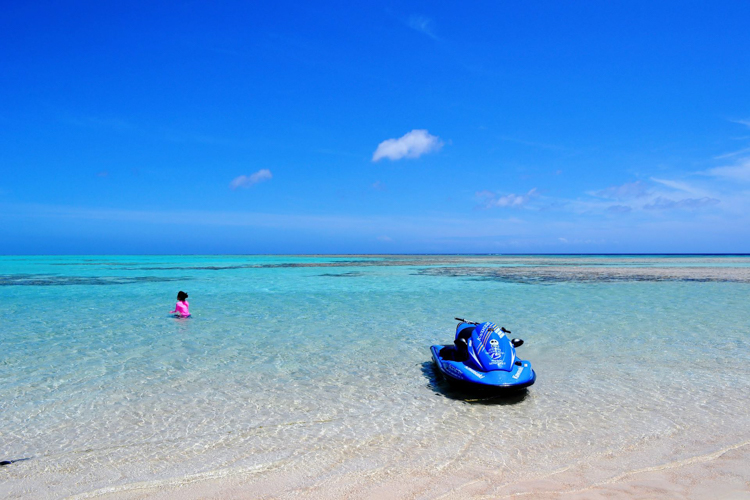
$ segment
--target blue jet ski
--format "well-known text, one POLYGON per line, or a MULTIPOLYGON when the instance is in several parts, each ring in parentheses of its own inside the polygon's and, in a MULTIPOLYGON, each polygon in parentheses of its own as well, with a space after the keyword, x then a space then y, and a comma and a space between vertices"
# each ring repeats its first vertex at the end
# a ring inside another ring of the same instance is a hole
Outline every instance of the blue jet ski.
POLYGON ((478 323, 458 318, 459 323, 456 330, 454 345, 431 345, 432 356, 439 370, 449 380, 465 387, 489 389, 522 389, 535 383, 536 375, 529 362, 516 357, 516 348, 523 344, 523 339, 509 339, 507 335, 511 332, 490 322, 478 323))

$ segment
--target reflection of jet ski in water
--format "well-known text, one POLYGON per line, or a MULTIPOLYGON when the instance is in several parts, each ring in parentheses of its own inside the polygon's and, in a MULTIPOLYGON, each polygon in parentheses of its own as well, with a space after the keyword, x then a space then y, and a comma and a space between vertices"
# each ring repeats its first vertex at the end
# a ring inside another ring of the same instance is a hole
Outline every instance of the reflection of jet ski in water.
POLYGON ((515 348, 523 344, 521 339, 509 339, 506 334, 511 332, 490 322, 478 323, 456 318, 459 322, 456 331, 454 345, 431 345, 432 356, 439 370, 450 380, 468 386, 480 388, 517 389, 528 387, 535 382, 536 375, 529 361, 517 359, 515 348))

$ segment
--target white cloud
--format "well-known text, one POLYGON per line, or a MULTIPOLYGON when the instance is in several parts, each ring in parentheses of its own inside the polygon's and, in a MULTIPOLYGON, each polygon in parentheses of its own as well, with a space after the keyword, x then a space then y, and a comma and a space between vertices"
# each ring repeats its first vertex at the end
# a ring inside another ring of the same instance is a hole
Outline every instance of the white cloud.
POLYGON ((241 175, 232 180, 229 187, 234 190, 241 188, 246 188, 261 182, 271 179, 272 175, 271 171, 267 169, 262 169, 248 176, 244 175, 241 175))
POLYGON ((380 143, 373 155, 372 161, 376 162, 384 158, 387 158, 394 161, 404 158, 417 158, 422 155, 440 150, 444 143, 436 136, 429 134, 427 130, 423 129, 416 129, 397 139, 389 139, 380 143))
MULTIPOLYGON (((698 173, 731 181, 750 182, 750 157, 745 156, 750 148, 744 148, 739 150, 715 157, 717 159, 725 159, 735 157, 736 159, 733 164, 712 168, 698 173)), ((750 120, 746 119, 740 119, 736 120, 729 120, 735 123, 750 127, 750 120)))
POLYGON ((408 21, 408 26, 413 29, 421 33, 430 37, 430 38, 437 39, 434 29, 432 20, 426 17, 422 16, 411 16, 408 21))
POLYGON ((383 242, 392 242, 393 240, 391 237, 384 235, 382 236, 377 237, 377 240, 383 242))
POLYGON ((699 199, 689 198, 676 201, 659 196, 651 203, 646 205, 642 208, 649 210, 687 209, 689 210, 702 208, 719 204, 720 200, 708 197, 704 197, 699 199))
POLYGON ((536 188, 530 189, 530 191, 523 195, 510 194, 502 196, 500 196, 490 191, 481 191, 476 193, 476 197, 482 200, 485 208, 502 207, 506 207, 519 208, 527 204, 531 200, 538 195, 536 188))
POLYGON ((663 185, 675 190, 682 191, 688 193, 698 194, 704 192, 688 184, 683 182, 665 179, 660 179, 651 177, 651 180, 655 182, 663 185))
POLYGON ((617 186, 612 186, 602 190, 591 193, 597 197, 620 200, 636 198, 644 196, 647 194, 648 188, 646 184, 641 181, 635 181, 637 182, 627 183, 617 186))
POLYGON ((744 158, 734 165, 712 168, 702 173, 712 176, 723 178, 729 180, 748 182, 750 182, 750 158, 744 158))
POLYGON ((630 206, 624 205, 613 205, 607 208, 607 212, 612 213, 618 214, 622 214, 632 212, 632 208, 630 206))
POLYGON ((715 155, 714 159, 723 159, 735 157, 741 155, 743 155, 749 152, 750 152, 750 148, 742 148, 742 149, 735 151, 716 156, 715 155))

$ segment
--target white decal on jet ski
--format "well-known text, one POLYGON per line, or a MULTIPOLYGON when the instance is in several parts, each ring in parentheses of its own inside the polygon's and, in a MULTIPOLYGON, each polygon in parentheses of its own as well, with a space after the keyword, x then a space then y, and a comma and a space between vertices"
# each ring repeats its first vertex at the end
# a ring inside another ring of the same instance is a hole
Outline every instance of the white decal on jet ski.
POLYGON ((495 331, 496 325, 493 323, 488 322, 483 324, 478 335, 479 342, 481 346, 485 348, 488 340, 491 333, 495 331))
POLYGON ((464 368, 477 376, 477 377, 481 379, 485 377, 485 375, 467 366, 464 368))
POLYGON ((459 379, 463 379, 465 378, 463 374, 460 369, 449 363, 445 363, 444 365, 445 371, 450 373, 450 375, 454 377, 459 379))
POLYGON ((524 370, 524 366, 521 366, 518 371, 512 378, 517 380, 523 371, 524 370))
POLYGON ((471 339, 469 339, 468 342, 468 351, 471 357, 475 362, 477 365, 481 367, 482 365, 475 352, 474 351, 473 344, 471 339))

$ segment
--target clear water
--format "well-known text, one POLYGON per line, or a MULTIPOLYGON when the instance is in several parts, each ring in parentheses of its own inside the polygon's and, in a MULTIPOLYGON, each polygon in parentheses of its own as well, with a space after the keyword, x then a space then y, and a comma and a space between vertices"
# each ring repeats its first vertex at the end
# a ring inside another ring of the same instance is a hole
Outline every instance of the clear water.
POLYGON ((539 478, 573 466, 588 480, 606 479, 633 468, 656 465, 722 449, 750 439, 747 411, 750 394, 750 257, 535 257, 471 256, 345 257, 225 256, 88 256, 84 257, 0 257, 0 440, 1 460, 30 458, 0 469, 0 496, 44 498, 125 490, 132 485, 228 476, 293 478, 294 486, 334 484, 351 475, 370 482, 409 476, 490 475, 500 484, 514 478, 539 478), (461 394, 435 376, 428 346, 452 341, 455 316, 496 322, 526 341, 518 355, 532 362, 539 379, 526 393, 498 400, 461 394), (509 279, 494 269, 519 266, 542 267, 669 269, 723 270, 705 280, 655 277, 574 279, 568 273, 557 279, 509 279), (178 290, 188 291, 193 318, 177 320, 168 316, 178 290))

